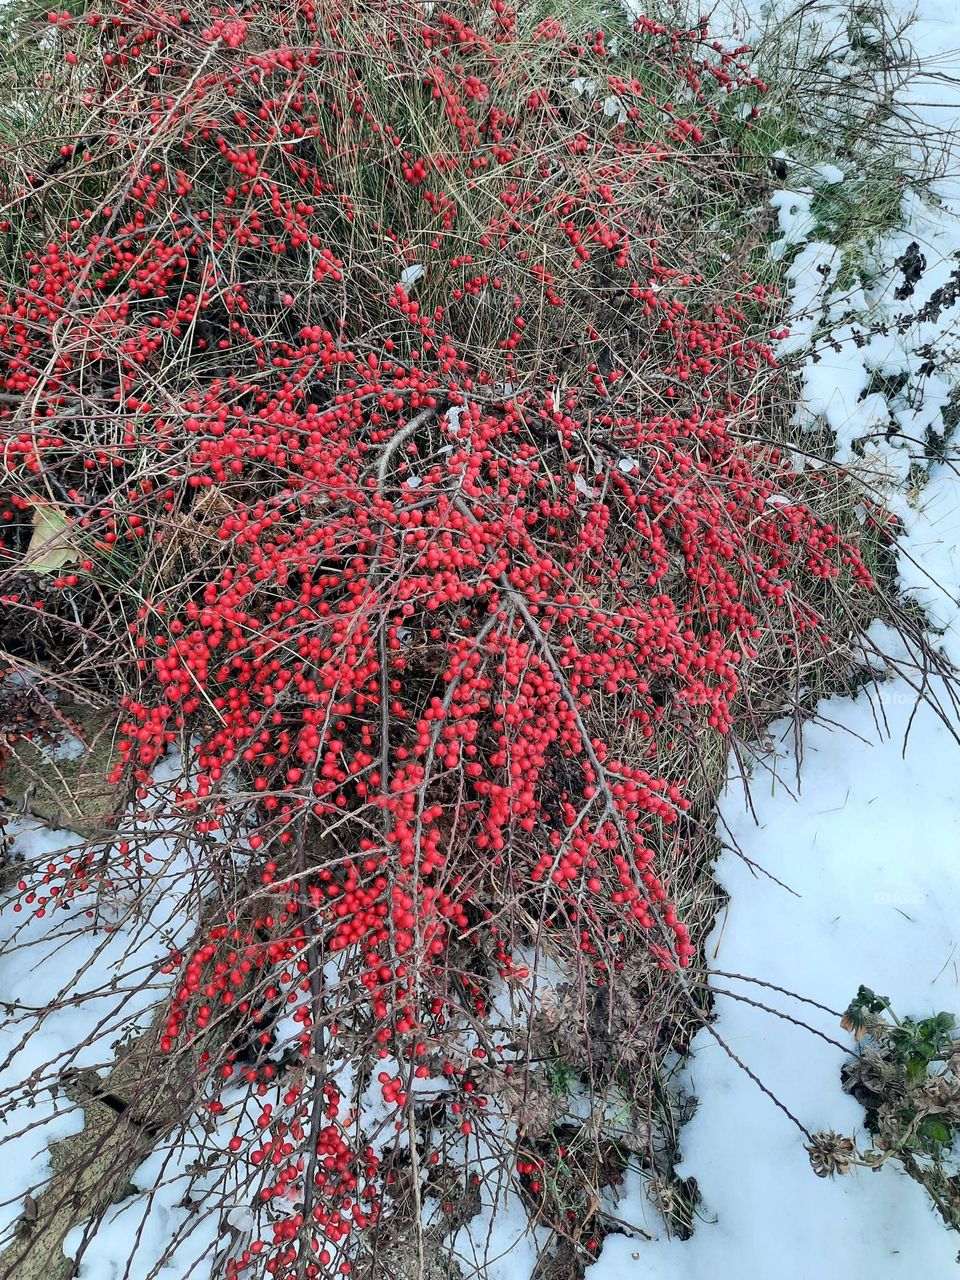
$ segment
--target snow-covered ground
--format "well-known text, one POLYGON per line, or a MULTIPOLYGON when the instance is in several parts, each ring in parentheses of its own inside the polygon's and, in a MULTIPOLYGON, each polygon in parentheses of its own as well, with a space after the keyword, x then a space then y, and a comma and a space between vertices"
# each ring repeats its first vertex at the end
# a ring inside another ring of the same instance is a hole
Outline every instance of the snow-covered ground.
MULTIPOLYGON (((916 696, 905 681, 894 680, 872 696, 829 700, 820 711, 832 724, 810 725, 804 730, 801 790, 797 793, 792 725, 777 726, 774 750, 758 756, 751 785, 755 824, 733 779, 722 811, 730 832, 748 857, 790 888, 756 872, 732 852, 723 857, 717 876, 730 895, 707 949, 722 974, 754 975, 842 1011, 861 982, 890 997, 900 1013, 960 1008, 960 924, 957 859, 960 848, 960 748, 931 708, 920 707, 902 751, 916 696)), ((691 1240, 648 1244, 610 1236, 588 1280, 760 1277, 805 1280, 814 1275, 870 1275, 885 1280, 916 1275, 948 1276, 959 1247, 916 1184, 888 1168, 878 1173, 861 1170, 831 1181, 813 1177, 800 1133, 706 1033, 700 1034, 687 1072, 700 1106, 681 1138, 684 1160, 678 1173, 697 1177, 705 1215, 691 1240)), ((717 1029, 734 1051, 809 1129, 852 1133, 863 1120, 862 1109, 839 1089, 843 1050, 767 1012, 719 994, 717 1029)), ((786 1012, 842 1042, 849 1040, 832 1015, 757 985, 718 974, 713 985, 786 1012)), ((641 1192, 618 1212, 663 1235, 641 1192)))
MULTIPOLYGON (((83 1129, 83 1111, 68 1098, 60 1079, 66 1069, 105 1072, 122 1046, 147 1029, 156 1006, 170 982, 159 974, 173 947, 187 945, 198 909, 193 890, 204 882, 190 874, 197 867, 190 848, 177 837, 172 820, 164 817, 170 780, 179 776, 178 760, 172 756, 156 773, 153 788, 141 808, 152 810, 140 865, 131 877, 116 876, 112 893, 78 892, 67 907, 36 914, 30 909, 17 914, 5 904, 0 965, 0 1149, 3 1153, 0 1183, 0 1239, 5 1239, 24 1209, 24 1195, 41 1187, 51 1171, 49 1146, 83 1129)), ((73 832, 44 829, 27 818, 6 824, 12 852, 57 863, 84 844, 73 832)))

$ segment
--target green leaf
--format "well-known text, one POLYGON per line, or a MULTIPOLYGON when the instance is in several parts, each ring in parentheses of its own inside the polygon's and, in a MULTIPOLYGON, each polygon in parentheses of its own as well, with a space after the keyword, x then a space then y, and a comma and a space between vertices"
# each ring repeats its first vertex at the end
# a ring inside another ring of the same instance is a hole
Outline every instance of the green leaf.
POLYGON ((941 1118, 937 1116, 926 1116, 918 1127, 918 1134, 929 1151, 935 1152, 942 1147, 950 1145, 952 1141, 952 1131, 949 1125, 941 1118))
POLYGON ((924 1078, 926 1074, 928 1060, 919 1055, 914 1055, 906 1060, 906 1074, 909 1081, 914 1083, 924 1078))

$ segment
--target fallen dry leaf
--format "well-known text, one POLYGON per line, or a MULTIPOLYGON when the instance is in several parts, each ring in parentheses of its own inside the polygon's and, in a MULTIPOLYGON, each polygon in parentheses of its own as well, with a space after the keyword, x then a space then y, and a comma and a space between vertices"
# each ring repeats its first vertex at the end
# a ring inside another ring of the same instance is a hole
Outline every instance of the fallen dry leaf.
POLYGON ((67 566, 80 560, 81 554, 70 540, 70 522, 60 509, 52 504, 36 504, 34 508, 32 536, 24 559, 24 567, 37 573, 55 573, 67 566))

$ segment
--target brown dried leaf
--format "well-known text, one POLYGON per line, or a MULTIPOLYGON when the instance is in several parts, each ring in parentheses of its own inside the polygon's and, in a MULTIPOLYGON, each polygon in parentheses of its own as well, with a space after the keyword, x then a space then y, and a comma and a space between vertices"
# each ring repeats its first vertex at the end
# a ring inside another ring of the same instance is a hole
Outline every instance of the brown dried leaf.
POLYGON ((34 507, 32 536, 24 558, 24 567, 36 573, 58 573, 65 567, 80 560, 81 554, 71 541, 70 533, 71 527, 68 517, 55 505, 36 503, 34 507))

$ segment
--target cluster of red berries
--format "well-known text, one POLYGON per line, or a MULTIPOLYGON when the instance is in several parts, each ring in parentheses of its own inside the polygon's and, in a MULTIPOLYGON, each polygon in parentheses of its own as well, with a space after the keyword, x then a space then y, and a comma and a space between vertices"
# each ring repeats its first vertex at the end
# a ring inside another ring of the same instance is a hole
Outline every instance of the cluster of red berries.
MULTIPOLYGON (((192 744, 178 803, 208 844, 252 795, 257 823, 246 840, 260 897, 183 958, 162 1044, 166 1050, 195 1037, 213 1078, 275 1088, 276 1067, 210 1049, 209 1026, 235 1014, 267 1050, 274 1003, 295 1007, 304 1059, 316 1058, 318 957, 350 956, 376 1044, 422 1073, 459 1009, 486 1010, 483 981, 448 973, 448 949, 466 940, 516 977, 503 902, 573 940, 598 982, 641 946, 667 971, 686 965, 696 949, 672 902, 664 848, 676 848, 690 800, 680 761, 690 743, 731 726, 746 667, 771 648, 803 662, 829 642, 812 599, 822 578, 870 587, 863 561, 802 499, 810 484, 763 439, 761 393, 774 363, 763 327, 769 292, 739 277, 718 286, 661 244, 664 199, 680 173, 706 183, 720 103, 735 92, 751 105, 763 88, 740 51, 643 19, 612 38, 508 7, 384 0, 192 9, 120 0, 110 13, 55 26, 86 69, 80 96, 95 123, 55 159, 91 176, 119 164, 124 179, 27 255, 26 282, 0 292, 0 425, 4 438, 0 537, 12 548, 36 499, 60 503, 85 554, 58 583, 79 610, 108 588, 127 604, 131 675, 119 767, 143 787, 170 744, 192 744), (646 72, 673 85, 669 101, 645 88, 646 72)), ((378 1219, 378 1159, 346 1129, 332 1084, 322 1104, 298 1084, 262 1111, 263 1143, 246 1156, 272 1171, 264 1197, 294 1206, 232 1264, 235 1276, 257 1263, 277 1278, 345 1269, 348 1233, 378 1219), (321 1104, 327 1119, 316 1131, 307 1113, 321 1104)), ((483 1105, 463 1064, 441 1054, 443 1071, 463 1082, 453 1106, 465 1133, 483 1105)), ((46 182, 39 173, 18 199, 26 221, 46 182)), ((408 1105, 401 1078, 385 1072, 384 1100, 408 1105)), ((81 858, 67 880, 84 888, 94 869, 81 858)))

